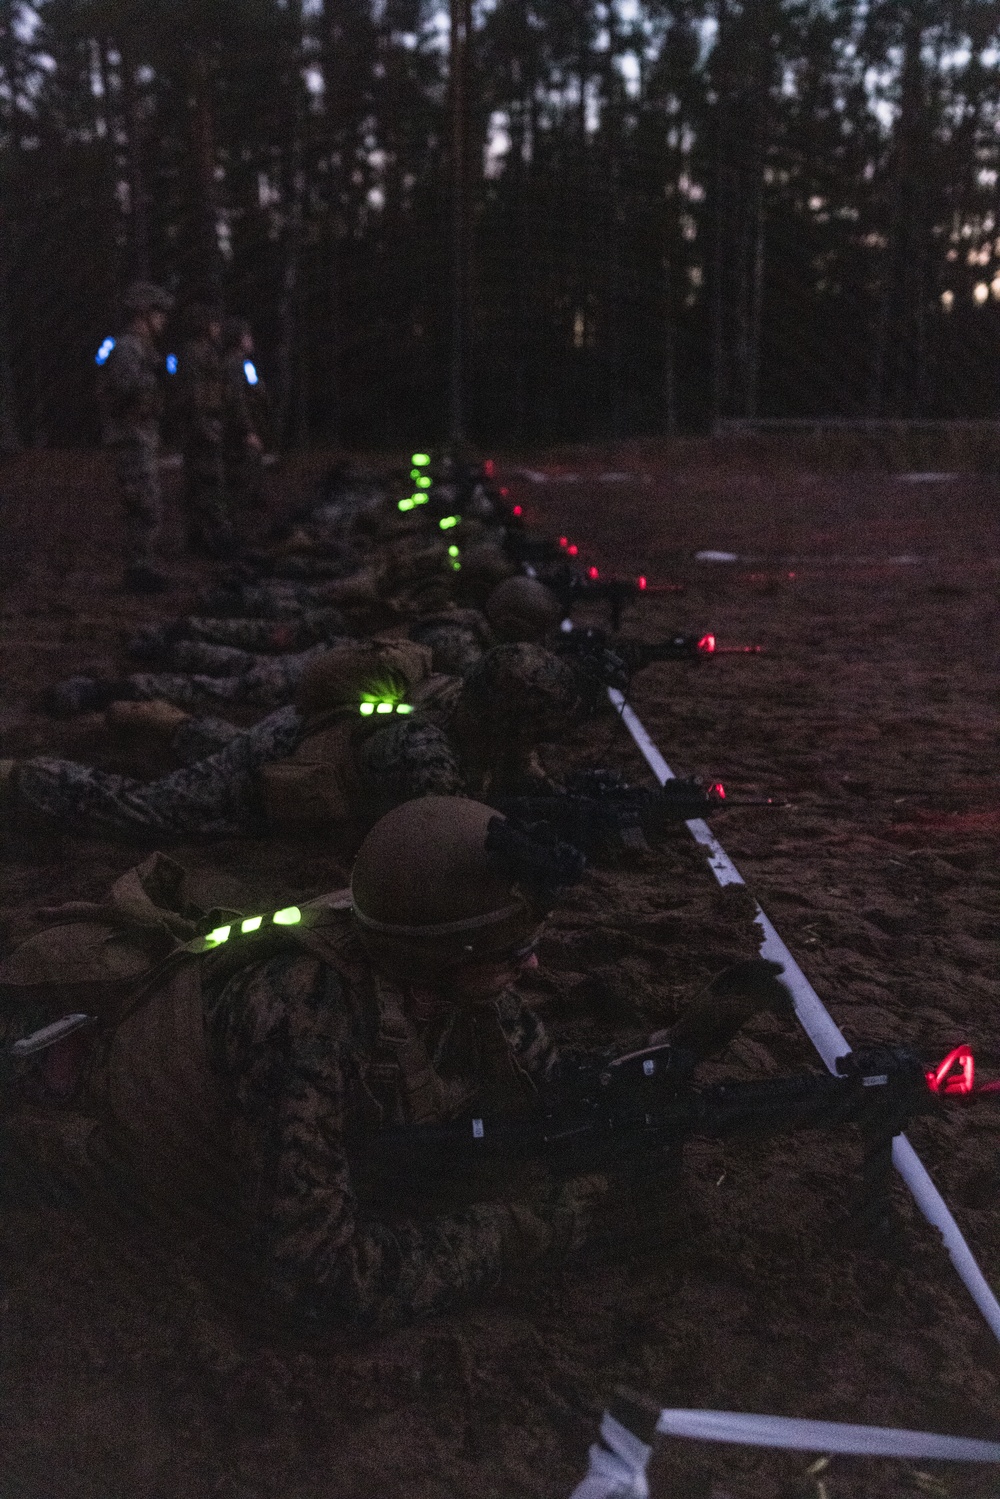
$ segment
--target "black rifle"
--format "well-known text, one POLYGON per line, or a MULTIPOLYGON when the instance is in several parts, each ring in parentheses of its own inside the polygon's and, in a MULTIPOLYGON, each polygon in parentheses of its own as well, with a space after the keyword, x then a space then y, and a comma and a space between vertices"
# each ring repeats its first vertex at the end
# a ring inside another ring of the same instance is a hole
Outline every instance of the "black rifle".
POLYGON ((595 687, 613 687, 625 692, 634 673, 656 662, 675 661, 701 661, 719 654, 760 654, 761 646, 718 647, 714 634, 692 635, 676 635, 656 642, 646 642, 612 637, 602 630, 592 627, 582 627, 563 633, 554 648, 558 653, 572 660, 595 687))
MULTIPOLYGON (((401 1146, 435 1165, 482 1156, 543 1158, 554 1172, 570 1176, 605 1170, 639 1183, 677 1169, 684 1144, 690 1138, 787 1133, 803 1129, 827 1130, 853 1124, 860 1128, 865 1149, 861 1180, 850 1211, 857 1232, 876 1244, 888 1245, 896 1231, 890 1201, 892 1140, 917 1116, 941 1112, 943 1094, 983 1092, 1000 1099, 997 1083, 978 1090, 972 1088, 972 1060, 967 1048, 958 1049, 939 1068, 928 1071, 912 1049, 894 1046, 865 1046, 839 1059, 837 1075, 815 1071, 764 1080, 698 1084, 693 1076, 703 1050, 669 1043, 649 1046, 605 1062, 581 1067, 534 1112, 522 1118, 468 1118, 446 1126, 417 1127, 396 1137, 401 1146), (956 1059, 965 1076, 942 1077, 956 1059)), ((715 1033, 714 1043, 729 1041, 746 1012, 726 1035, 715 1033)))
POLYGON ((616 771, 598 769, 576 773, 567 779, 566 790, 546 795, 498 797, 492 804, 507 817, 521 825, 546 824, 558 838, 571 844, 588 856, 623 848, 643 849, 669 825, 707 816, 733 803, 727 799, 720 782, 706 787, 696 778, 675 778, 656 788, 632 786, 616 771))
POLYGON ((591 601, 608 603, 612 630, 616 632, 620 629, 625 606, 636 599, 649 596, 684 592, 683 585, 649 583, 645 576, 634 579, 600 578, 596 569, 585 572, 567 560, 565 551, 558 545, 546 541, 547 553, 543 556, 514 559, 533 562, 536 566, 537 577, 556 595, 565 614, 569 613, 576 603, 591 601))

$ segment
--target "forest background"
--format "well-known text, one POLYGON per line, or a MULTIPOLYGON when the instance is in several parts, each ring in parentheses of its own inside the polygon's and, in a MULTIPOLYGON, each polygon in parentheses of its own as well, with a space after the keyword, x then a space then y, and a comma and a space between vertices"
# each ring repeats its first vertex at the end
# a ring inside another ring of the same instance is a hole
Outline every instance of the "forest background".
MULTIPOLYGON (((719 417, 995 418, 1000 403, 1000 13, 995 0, 477 0, 468 13, 466 429, 481 442, 578 441, 707 429, 719 417)), ((384 444, 441 437, 447 422, 454 245, 448 6, 429 0, 7 0, 0 7, 0 446, 81 444, 96 439, 95 351, 116 325, 116 300, 131 277, 153 277, 184 298, 214 295, 253 323, 284 444, 384 444)))

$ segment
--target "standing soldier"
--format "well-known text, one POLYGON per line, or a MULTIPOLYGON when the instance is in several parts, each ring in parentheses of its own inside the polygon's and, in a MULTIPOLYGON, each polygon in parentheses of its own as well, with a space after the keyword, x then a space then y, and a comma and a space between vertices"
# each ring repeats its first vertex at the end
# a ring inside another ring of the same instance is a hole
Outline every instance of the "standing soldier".
POLYGON ((190 333, 179 363, 180 398, 179 404, 183 438, 185 479, 184 499, 188 549, 222 560, 233 553, 233 536, 226 496, 223 453, 226 383, 221 346, 222 316, 216 308, 196 304, 187 309, 186 322, 190 333))
POLYGON ((158 541, 162 523, 162 504, 159 465, 159 420, 162 404, 160 380, 161 358, 155 342, 162 335, 173 300, 161 287, 145 282, 135 282, 128 288, 122 303, 127 327, 115 343, 103 369, 101 395, 105 444, 113 450, 116 474, 125 508, 125 567, 123 583, 127 592, 146 594, 163 591, 168 581, 156 566, 158 541))
POLYGON ((263 505, 263 458, 270 421, 268 396, 253 360, 254 342, 249 323, 241 318, 228 318, 222 326, 222 341, 226 387, 226 404, 224 422, 223 457, 227 492, 231 503, 237 502, 241 513, 247 509, 260 510, 263 505))

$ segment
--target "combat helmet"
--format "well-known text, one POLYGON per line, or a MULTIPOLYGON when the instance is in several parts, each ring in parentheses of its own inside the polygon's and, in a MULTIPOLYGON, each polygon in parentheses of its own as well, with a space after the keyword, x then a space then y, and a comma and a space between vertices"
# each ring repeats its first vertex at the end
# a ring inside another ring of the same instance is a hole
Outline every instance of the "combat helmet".
POLYGON ((392 809, 367 835, 358 853, 351 879, 354 920, 362 943, 378 968, 395 979, 432 983, 464 965, 498 963, 528 954, 560 889, 582 877, 583 857, 567 844, 537 844, 492 808, 464 798, 428 796, 392 809))
POLYGON ((499 545, 486 541, 462 549, 461 571, 457 576, 461 592, 474 603, 485 600, 497 586, 516 572, 516 568, 499 545))
POLYGON ((295 706, 308 722, 335 712, 350 710, 380 720, 399 708, 408 709, 408 699, 414 688, 432 672, 432 658, 429 648, 408 640, 375 637, 370 643, 341 646, 322 653, 307 667, 296 690, 295 706))
POLYGON ((138 279, 128 286, 122 298, 122 310, 129 316, 143 315, 153 311, 168 313, 174 308, 174 298, 159 285, 138 279))
POLYGON ((510 642, 539 640, 558 625, 562 612, 555 594, 537 579, 519 576, 506 579, 490 595, 485 606, 486 616, 501 640, 510 642))

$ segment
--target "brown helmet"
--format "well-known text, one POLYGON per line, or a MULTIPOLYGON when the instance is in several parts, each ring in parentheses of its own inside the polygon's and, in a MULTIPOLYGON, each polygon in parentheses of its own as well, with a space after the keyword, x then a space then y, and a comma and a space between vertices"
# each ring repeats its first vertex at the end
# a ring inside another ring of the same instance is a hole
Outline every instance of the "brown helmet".
POLYGON ((409 640, 382 639, 376 638, 367 643, 337 647, 321 654, 306 668, 296 691, 295 705, 307 721, 345 708, 363 712, 370 702, 373 715, 378 713, 379 704, 406 702, 416 685, 431 674, 432 660, 430 649, 409 640))
POLYGON ((553 592, 537 579, 521 576, 507 578, 490 595, 485 606, 486 617, 502 641, 537 641, 558 625, 562 612, 558 601, 553 592))
MULTIPOLYGON (((541 896, 530 875, 525 878, 518 863, 518 834, 493 808, 459 797, 426 796, 394 808, 374 826, 361 846, 352 872, 351 887, 355 920, 362 943, 377 966, 393 978, 429 983, 466 964, 500 962, 530 948, 554 898, 555 883, 541 896)), ((572 883, 582 872, 582 862, 574 850, 558 845, 563 861, 556 870, 555 884, 572 883)))
POLYGON ((497 586, 515 573, 516 569, 499 545, 487 542, 461 549, 461 570, 456 576, 463 594, 474 602, 484 601, 497 586))

